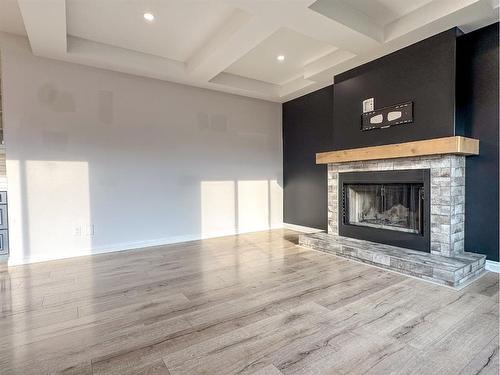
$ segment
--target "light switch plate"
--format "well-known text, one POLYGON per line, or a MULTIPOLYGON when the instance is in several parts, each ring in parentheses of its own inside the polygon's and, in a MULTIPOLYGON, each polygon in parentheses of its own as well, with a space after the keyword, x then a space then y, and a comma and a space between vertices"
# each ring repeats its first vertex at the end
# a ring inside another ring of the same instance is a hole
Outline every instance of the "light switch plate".
POLYGON ((374 110, 374 98, 370 98, 363 101, 363 113, 365 113, 370 112, 374 110))

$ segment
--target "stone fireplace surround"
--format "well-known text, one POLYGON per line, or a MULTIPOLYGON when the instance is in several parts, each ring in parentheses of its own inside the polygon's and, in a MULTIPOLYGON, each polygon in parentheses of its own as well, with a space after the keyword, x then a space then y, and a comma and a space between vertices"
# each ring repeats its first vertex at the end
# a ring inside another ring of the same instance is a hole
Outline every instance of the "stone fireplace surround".
POLYGON ((338 235, 338 208, 339 191, 338 178, 340 172, 401 170, 416 169, 430 169, 431 200, 430 205, 430 233, 431 253, 446 256, 456 256, 464 252, 465 214, 465 155, 439 155, 437 156, 427 156, 408 158, 328 164, 328 233, 338 235))
MULTIPOLYGON (((465 230, 465 156, 475 153, 451 153, 447 151, 436 155, 423 155, 371 160, 328 162, 328 233, 318 233, 299 236, 299 245, 368 263, 453 287, 457 287, 484 272, 485 257, 480 254, 465 252, 464 246, 465 230), (430 254, 418 251, 339 236, 339 173, 358 171, 376 171, 407 170, 410 169, 430 169, 430 254)), ((317 154, 318 160, 321 154, 317 154)))

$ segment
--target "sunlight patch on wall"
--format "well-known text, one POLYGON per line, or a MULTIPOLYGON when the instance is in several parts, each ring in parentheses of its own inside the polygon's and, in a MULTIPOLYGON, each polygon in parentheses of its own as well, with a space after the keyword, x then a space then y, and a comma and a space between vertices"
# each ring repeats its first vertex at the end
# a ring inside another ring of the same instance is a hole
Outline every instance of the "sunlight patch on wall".
POLYGON ((256 181, 238 181, 237 187, 238 191, 237 203, 238 205, 238 223, 239 231, 242 232, 264 230, 269 228, 270 215, 269 185, 267 180, 260 180, 256 181))
POLYGON ((24 219, 22 205, 23 202, 21 198, 23 195, 21 190, 12 188, 21 186, 21 180, 22 176, 20 172, 20 164, 19 160, 6 159, 6 167, 9 174, 8 185, 8 206, 9 244, 9 260, 16 257, 22 259, 25 242, 23 236, 23 223, 24 219))
POLYGON ((276 180, 241 180, 237 181, 201 181, 201 219, 202 237, 205 238, 240 233, 265 230, 282 227, 282 188, 276 180))
POLYGON ((30 160, 25 162, 24 180, 26 185, 23 196, 19 197, 26 203, 25 216, 22 221, 29 226, 29 243, 36 244, 36 248, 23 250, 33 257, 41 256, 55 258, 91 253, 92 243, 92 238, 95 234, 91 219, 89 189, 89 178, 88 163, 84 161, 42 161, 30 160), (30 218, 42 218, 46 216, 51 220, 30 220, 30 218))
POLYGON ((201 232, 202 237, 207 237, 220 236, 234 233, 236 229, 235 198, 235 181, 201 181, 201 232))
POLYGON ((279 184, 277 180, 269 180, 270 204, 270 224, 269 222, 271 228, 281 228, 283 224, 283 188, 279 184))

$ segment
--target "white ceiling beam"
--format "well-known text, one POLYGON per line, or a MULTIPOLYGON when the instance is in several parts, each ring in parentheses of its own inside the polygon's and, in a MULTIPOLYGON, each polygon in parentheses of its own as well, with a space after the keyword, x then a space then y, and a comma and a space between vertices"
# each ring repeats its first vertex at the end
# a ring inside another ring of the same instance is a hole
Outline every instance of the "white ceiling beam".
POLYGON ((227 21, 223 23, 222 27, 213 34, 202 48, 195 53, 186 63, 187 70, 190 75, 198 79, 205 81, 209 81, 223 71, 273 33, 279 28, 279 25, 273 24, 259 18, 253 16, 249 13, 239 9, 235 9, 232 13, 227 21))
POLYGON ((309 7, 309 8, 354 30, 380 43, 383 42, 384 34, 383 28, 373 22, 370 17, 349 5, 348 3, 340 0, 318 0, 309 7))
POLYGON ((309 8, 314 2, 314 0, 281 0, 267 1, 245 0, 230 0, 231 4, 237 4, 238 7, 250 13, 263 20, 266 19, 270 23, 276 24, 282 27, 286 27, 309 37, 322 41, 331 45, 357 54, 361 53, 367 49, 375 48, 381 44, 372 36, 368 36, 341 23, 335 20, 325 16, 309 8))
POLYGON ((248 78, 228 73, 222 72, 215 77, 209 82, 213 84, 228 87, 226 86, 237 88, 244 91, 249 92, 265 92, 273 95, 274 96, 279 96, 279 92, 280 86, 270 83, 248 78))
POLYGON ((346 61, 351 59, 355 57, 356 55, 348 51, 342 50, 337 50, 329 54, 310 63, 304 67, 304 78, 315 81, 323 81, 323 72, 346 61))
POLYGON ((157 56, 113 46, 75 37, 68 36, 68 52, 64 59, 68 61, 99 65, 102 68, 121 71, 121 66, 126 66, 127 71, 133 74, 139 74, 154 78, 166 79, 173 80, 177 77, 185 81, 189 78, 186 73, 184 64, 180 62, 157 56))
POLYGON ((316 82, 309 80, 305 79, 301 77, 288 82, 280 87, 279 94, 280 97, 285 97, 300 90, 305 89, 316 83, 316 82))
MULTIPOLYGON (((461 10, 469 8, 468 12, 474 10, 469 6, 476 4, 483 6, 480 0, 440 0, 438 1, 434 1, 402 17, 387 25, 384 30, 385 42, 388 42, 425 26, 439 20, 443 22, 445 18, 461 10)), ((452 18, 455 23, 457 18, 452 18)), ((469 18, 472 14, 468 14, 469 18)))
POLYGON ((33 54, 40 56, 55 58, 66 55, 67 47, 66 4, 65 0, 18 0, 19 7, 22 15, 26 30, 33 54))
POLYGON ((310 37, 327 43, 338 48, 358 54, 370 49, 377 48, 381 43, 347 26, 320 14, 310 9, 304 9, 300 12, 292 9, 293 10, 282 15, 280 22, 286 27, 310 37))
POLYGON ((219 81, 210 82, 200 81, 188 74, 183 63, 165 58, 131 50, 69 36, 68 41, 68 53, 59 59, 65 61, 131 74, 204 88, 219 90, 223 87, 225 92, 267 100, 278 101, 278 86, 262 82, 258 84, 254 82, 243 82, 233 77, 224 77, 219 81))
POLYGON ((332 84, 332 80, 330 79, 329 81, 321 82, 312 82, 312 83, 297 90, 292 92, 292 90, 289 94, 285 94, 284 90, 282 94, 283 94, 280 98, 282 103, 286 102, 315 91, 323 88, 332 84))
POLYGON ((462 10, 455 12, 454 17, 458 19, 459 21, 458 25, 460 29, 466 33, 470 32, 497 22, 499 21, 499 15, 498 6, 496 6, 487 0, 482 0, 478 3, 476 3, 471 6, 467 7, 465 11, 462 10), (467 13, 473 13, 471 18, 467 13))

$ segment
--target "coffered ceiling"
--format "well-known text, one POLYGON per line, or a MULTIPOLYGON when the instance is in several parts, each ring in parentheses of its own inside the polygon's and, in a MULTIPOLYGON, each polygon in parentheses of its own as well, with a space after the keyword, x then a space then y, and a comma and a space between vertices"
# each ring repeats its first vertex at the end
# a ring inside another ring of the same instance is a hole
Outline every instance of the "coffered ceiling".
POLYGON ((498 20, 498 0, 230 0, 0 0, 0 31, 27 36, 35 55, 159 79, 176 82, 280 102, 288 100, 332 83, 334 75, 416 42, 457 25, 467 32, 498 20), (142 16, 148 12, 154 15, 154 21, 148 21, 142 16))

